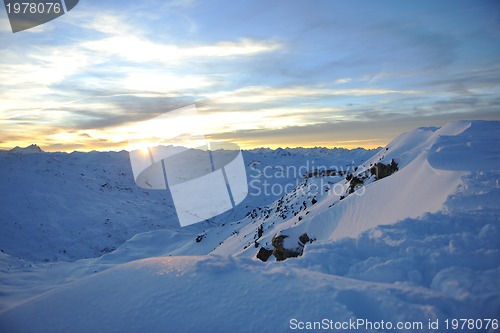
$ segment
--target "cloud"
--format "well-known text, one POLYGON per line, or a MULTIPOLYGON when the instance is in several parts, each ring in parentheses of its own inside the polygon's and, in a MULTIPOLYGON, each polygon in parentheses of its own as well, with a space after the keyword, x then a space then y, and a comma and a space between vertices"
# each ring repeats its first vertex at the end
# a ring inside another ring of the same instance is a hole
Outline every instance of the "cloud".
POLYGON ((353 80, 352 79, 348 77, 347 78, 343 78, 335 80, 335 83, 338 84, 344 84, 349 82, 353 80))
POLYGON ((225 140, 238 143, 241 147, 295 147, 299 146, 306 147, 322 146, 333 147, 331 146, 354 148, 359 146, 372 148, 385 145, 400 133, 424 126, 441 126, 450 121, 466 119, 480 119, 499 120, 498 113, 491 109, 474 111, 451 112, 447 114, 408 115, 404 113, 383 114, 376 118, 365 115, 364 118, 321 123, 290 126, 284 128, 243 130, 236 133, 230 132, 218 133, 210 136, 211 141, 225 140))
POLYGON ((422 91, 410 90, 401 90, 378 88, 341 89, 318 87, 319 88, 299 87, 290 87, 280 88, 264 86, 255 86, 229 91, 224 91, 206 95, 206 97, 215 101, 220 104, 233 103, 253 103, 255 104, 276 101, 284 102, 288 99, 309 98, 328 98, 334 96, 371 96, 391 94, 419 94, 423 93, 422 91))
POLYGON ((108 58, 114 56, 135 63, 145 63, 154 62, 169 66, 176 65, 187 62, 193 58, 218 58, 244 56, 248 56, 266 52, 272 52, 280 48, 280 45, 271 41, 258 41, 247 39, 243 39, 237 42, 223 41, 210 45, 204 45, 181 47, 174 44, 169 44, 159 43, 136 36, 114 36, 94 41, 85 42, 80 46, 93 52, 97 52, 102 56, 108 58))
POLYGON ((67 23, 78 28, 92 31, 107 35, 112 35, 121 36, 129 34, 136 34, 143 31, 138 24, 131 24, 130 20, 127 21, 126 17, 119 15, 120 11, 106 11, 101 8, 95 7, 85 7, 89 9, 82 9, 80 6, 77 11, 71 12, 71 18, 67 23))
MULTIPOLYGON (((192 64, 192 60, 212 63, 222 59, 226 62, 250 57, 279 49, 280 45, 273 41, 242 38, 233 41, 221 40, 214 42, 191 43, 185 46, 154 40, 146 37, 145 30, 130 23, 122 16, 103 11, 94 12, 82 10, 76 12, 67 22, 85 31, 80 38, 62 38, 59 42, 47 45, 42 41, 33 40, 22 47, 18 44, 13 48, 0 50, 1 61, 0 74, 0 123, 9 128, 13 142, 24 136, 14 137, 12 133, 19 131, 33 132, 43 136, 33 124, 51 124, 53 129, 67 130, 112 127, 154 116, 169 110, 170 105, 177 107, 193 91, 212 88, 220 84, 221 75, 208 75, 202 71, 198 73, 196 67, 191 68, 184 64, 192 64), (140 105, 133 102, 140 100, 140 105)), ((55 135, 64 135, 57 131, 55 135)))
POLYGON ((184 91, 202 88, 207 88, 216 84, 216 81, 204 76, 196 75, 176 75, 169 73, 160 73, 152 71, 143 71, 137 72, 133 71, 126 74, 126 76, 121 83, 122 89, 133 92, 142 92, 167 93, 177 91, 184 91))

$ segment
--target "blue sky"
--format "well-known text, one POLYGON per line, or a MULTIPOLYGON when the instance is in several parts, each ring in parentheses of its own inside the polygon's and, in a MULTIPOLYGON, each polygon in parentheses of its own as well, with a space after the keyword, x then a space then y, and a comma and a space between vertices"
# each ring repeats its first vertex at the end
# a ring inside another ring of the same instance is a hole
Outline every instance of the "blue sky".
POLYGON ((46 150, 115 150, 127 148, 129 131, 136 124, 189 104, 196 104, 208 140, 234 142, 245 148, 310 146, 373 147, 384 145, 399 133, 421 126, 438 126, 450 121, 462 119, 500 119, 500 3, 496 1, 203 1, 188 0, 168 1, 104 1, 82 0, 73 10, 60 18, 35 28, 12 34, 4 7, 0 11, 0 148, 4 149, 36 143, 46 150))

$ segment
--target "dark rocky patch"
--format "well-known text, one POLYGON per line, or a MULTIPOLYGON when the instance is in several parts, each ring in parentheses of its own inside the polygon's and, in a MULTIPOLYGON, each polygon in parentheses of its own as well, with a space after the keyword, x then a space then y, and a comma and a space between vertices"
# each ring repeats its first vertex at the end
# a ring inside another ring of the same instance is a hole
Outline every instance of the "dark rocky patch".
POLYGON ((394 159, 392 159, 390 164, 376 163, 370 170, 371 174, 375 176, 377 181, 391 175, 392 174, 397 171, 398 171, 398 166, 397 161, 396 163, 394 159))
POLYGON ((266 262, 273 253, 273 250, 270 250, 263 247, 262 246, 259 250, 259 251, 256 256, 259 259, 264 262, 266 262))

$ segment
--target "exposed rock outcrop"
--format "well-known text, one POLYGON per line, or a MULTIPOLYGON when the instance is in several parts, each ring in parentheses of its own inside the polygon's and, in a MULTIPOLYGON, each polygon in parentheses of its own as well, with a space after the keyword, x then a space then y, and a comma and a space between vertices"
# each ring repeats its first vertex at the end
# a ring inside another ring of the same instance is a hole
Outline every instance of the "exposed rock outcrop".
POLYGON ((303 252, 305 244, 310 243, 314 241, 305 233, 299 237, 299 241, 293 246, 285 245, 285 239, 290 236, 284 235, 278 235, 272 238, 272 244, 274 248, 272 253, 276 258, 277 261, 282 261, 291 258, 301 256, 303 252))
POLYGON ((263 247, 262 246, 257 254, 257 258, 264 262, 266 262, 273 253, 273 250, 268 249, 263 247))
POLYGON ((370 170, 373 176, 374 174, 376 178, 378 180, 379 180, 388 176, 389 176, 395 172, 398 171, 398 164, 394 161, 396 160, 392 159, 390 164, 386 165, 382 163, 378 163, 373 166, 370 170))

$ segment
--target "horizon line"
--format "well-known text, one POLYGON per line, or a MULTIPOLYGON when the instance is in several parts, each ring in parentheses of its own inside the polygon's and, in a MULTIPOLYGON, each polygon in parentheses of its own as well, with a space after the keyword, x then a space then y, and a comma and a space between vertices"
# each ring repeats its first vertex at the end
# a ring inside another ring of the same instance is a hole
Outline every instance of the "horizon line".
MULTIPOLYGON (((261 150, 261 149, 273 151, 291 149, 324 149, 333 150, 337 149, 354 150, 358 149, 371 150, 375 150, 383 148, 384 146, 379 145, 377 146, 368 147, 356 146, 349 147, 343 146, 288 146, 284 147, 280 146, 271 146, 263 147, 265 146, 255 147, 241 147, 240 150, 243 151, 248 151, 261 150)), ((57 150, 51 150, 53 149, 46 150, 41 146, 35 143, 32 143, 23 147, 18 145, 12 148, 8 147, 0 147, 0 151, 10 152, 17 148, 25 150, 33 146, 40 148, 40 153, 68 153, 79 152, 81 153, 98 152, 104 153, 109 152, 130 152, 138 149, 129 150, 125 147, 121 149, 117 148, 105 149, 107 148, 99 149, 87 149, 85 148, 81 150, 77 149, 57 150)), ((177 145, 168 144, 166 145, 158 145, 160 146, 178 148, 184 148, 193 149, 188 147, 177 145)))

